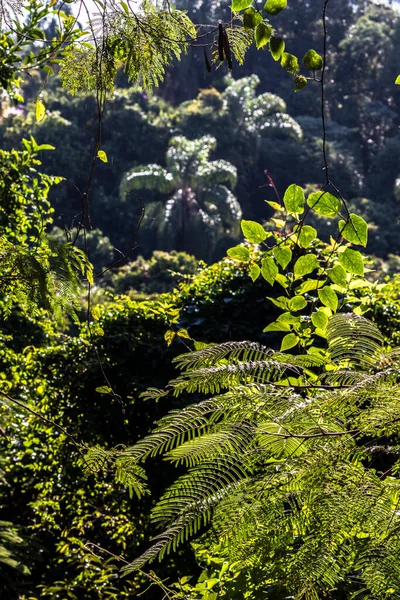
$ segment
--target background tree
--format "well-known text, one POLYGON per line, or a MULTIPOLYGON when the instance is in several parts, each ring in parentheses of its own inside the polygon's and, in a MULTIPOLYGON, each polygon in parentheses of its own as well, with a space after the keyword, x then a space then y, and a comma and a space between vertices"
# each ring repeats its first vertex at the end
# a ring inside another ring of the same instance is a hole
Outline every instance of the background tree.
POLYGON ((136 167, 125 175, 121 184, 121 194, 126 201, 130 201, 129 192, 133 190, 146 190, 173 194, 165 203, 156 225, 161 246, 168 250, 175 249, 193 254, 199 258, 210 260, 219 244, 219 252, 229 236, 233 237, 237 234, 241 215, 240 205, 231 190, 235 187, 237 176, 236 167, 224 160, 210 161, 209 154, 216 146, 216 139, 208 136, 191 141, 182 136, 171 138, 166 158, 166 169, 158 165, 150 165, 143 167, 136 167))

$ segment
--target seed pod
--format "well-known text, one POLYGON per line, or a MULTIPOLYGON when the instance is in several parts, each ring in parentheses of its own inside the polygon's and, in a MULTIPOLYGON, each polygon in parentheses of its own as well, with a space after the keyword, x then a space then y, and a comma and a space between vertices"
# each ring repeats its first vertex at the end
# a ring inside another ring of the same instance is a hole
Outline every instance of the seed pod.
POLYGON ((218 45, 218 49, 219 59, 222 63, 224 60, 224 29, 222 24, 220 22, 219 27, 218 45))
POLYGON ((233 68, 232 60, 232 56, 227 33, 225 28, 223 28, 223 43, 224 53, 228 63, 228 67, 231 72, 233 68))
POLYGON ((204 59, 207 72, 210 73, 211 71, 211 65, 208 58, 205 46, 204 49, 204 59))

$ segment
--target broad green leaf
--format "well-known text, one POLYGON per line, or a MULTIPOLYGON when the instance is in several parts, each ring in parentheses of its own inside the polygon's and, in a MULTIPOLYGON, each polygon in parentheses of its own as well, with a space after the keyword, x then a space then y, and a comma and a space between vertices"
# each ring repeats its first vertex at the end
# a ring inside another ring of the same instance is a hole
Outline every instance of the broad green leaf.
POLYGON ((277 265, 272 257, 267 257, 262 260, 261 273, 265 280, 272 285, 274 282, 279 272, 277 265))
POLYGON ((317 232, 315 228, 311 226, 307 225, 296 225, 294 229, 295 234, 292 239, 302 248, 308 248, 311 244, 313 240, 317 238, 317 232))
POLYGON ((258 223, 254 221, 242 220, 241 223, 241 227, 243 234, 247 240, 251 241, 250 242, 258 244, 263 242, 267 238, 267 234, 263 227, 258 223))
POLYGON ((231 4, 232 11, 240 11, 249 8, 252 4, 252 0, 232 0, 232 6, 231 4))
POLYGON ((98 393, 103 394, 111 394, 112 392, 112 391, 111 387, 107 386, 99 386, 101 387, 97 387, 95 391, 98 393))
POLYGON ((45 116, 46 112, 46 108, 44 103, 42 99, 41 98, 37 98, 35 106, 35 112, 36 120, 39 124, 42 121, 45 116))
POLYGON ((108 162, 108 158, 106 152, 102 150, 99 150, 97 154, 97 156, 101 161, 106 163, 108 162))
POLYGON ((361 217, 353 213, 351 213, 347 222, 341 219, 338 224, 339 230, 343 238, 352 243, 361 245, 365 247, 367 245, 368 235, 368 226, 365 220, 361 217))
POLYGON ((284 195, 283 201, 287 212, 293 215, 301 214, 304 210, 304 206, 305 198, 303 189, 299 186, 295 184, 291 184, 287 189, 284 195))
POLYGON ((314 254, 307 254, 307 255, 300 257, 296 262, 294 266, 294 271, 295 279, 299 279, 301 277, 310 273, 320 266, 314 254))
POLYGON ((313 71, 321 70, 323 65, 323 58, 315 50, 311 49, 305 54, 303 59, 303 63, 306 69, 313 71))
POLYGON ((290 262, 292 258, 292 252, 289 247, 278 246, 274 248, 273 253, 275 259, 280 266, 284 269, 286 268, 286 267, 290 262))
POLYGON ((250 277, 254 283, 257 280, 261 273, 261 269, 260 268, 257 264, 252 264, 249 270, 250 277))
POLYGON ((289 53, 285 52, 282 54, 281 61, 281 66, 288 72, 294 75, 298 73, 299 69, 299 65, 297 57, 289 53))
POLYGON ((269 300, 275 305, 283 310, 287 310, 288 308, 288 298, 284 297, 285 296, 281 296, 277 298, 268 297, 267 299, 269 300))
POLYGON ((287 0, 267 0, 264 6, 264 10, 268 13, 272 15, 276 15, 287 7, 287 0))
POLYGON ((307 306, 307 302, 304 297, 305 296, 294 296, 289 302, 289 310, 295 312, 303 309, 307 306))
POLYGON ((284 312, 277 318, 277 322, 281 322, 289 324, 295 324, 300 322, 300 317, 294 315, 289 312, 284 312))
POLYGON ((306 78, 302 75, 296 75, 293 80, 294 82, 294 92, 298 92, 302 90, 307 86, 308 82, 306 78))
POLYGON ((328 269, 327 273, 332 282, 340 286, 346 287, 347 285, 346 270, 340 265, 336 265, 330 269, 328 269))
POLYGON ((319 288, 323 288, 324 282, 319 280, 305 280, 300 286, 296 288, 296 293, 299 294, 304 294, 310 291, 313 291, 319 288))
POLYGON ((282 352, 290 349, 296 346, 299 342, 299 338, 296 334, 292 333, 290 333, 285 336, 282 341, 280 351, 282 352))
POLYGON ((275 61, 279 61, 280 60, 285 49, 285 43, 283 39, 281 38, 275 37, 271 37, 269 44, 270 50, 272 56, 275 61))
POLYGON ((250 254, 249 249, 244 247, 245 246, 238 246, 228 249, 227 254, 229 257, 233 259, 238 261, 247 262, 250 258, 250 254))
POLYGON ((352 274, 363 276, 364 274, 364 265, 363 258, 360 252, 349 248, 345 248, 344 252, 339 253, 338 258, 340 263, 344 269, 348 272, 352 274))
POLYGON ((324 216, 331 217, 335 217, 340 209, 341 205, 341 201, 337 198, 328 192, 321 192, 311 193, 307 200, 307 204, 318 214, 324 216))
POLYGON ((263 331, 264 333, 268 332, 283 331, 290 331, 291 329, 289 325, 283 322, 274 322, 265 327, 263 331))
POLYGON ((243 18, 243 23, 245 28, 250 29, 254 29, 262 20, 262 16, 260 12, 255 10, 252 6, 244 11, 243 18))
POLYGON ((325 331, 326 328, 329 320, 327 315, 323 312, 319 310, 318 311, 312 314, 311 319, 312 322, 315 327, 325 331))
POLYGON ((260 22, 257 26, 255 30, 255 38, 257 50, 263 47, 269 42, 272 34, 272 27, 268 25, 267 26, 264 22, 260 22))
POLYGON ((400 75, 398 75, 395 81, 396 86, 397 85, 400 85, 400 75))
POLYGON ((334 312, 336 312, 338 307, 338 298, 334 290, 329 287, 325 287, 318 291, 318 296, 322 304, 329 308, 334 312))

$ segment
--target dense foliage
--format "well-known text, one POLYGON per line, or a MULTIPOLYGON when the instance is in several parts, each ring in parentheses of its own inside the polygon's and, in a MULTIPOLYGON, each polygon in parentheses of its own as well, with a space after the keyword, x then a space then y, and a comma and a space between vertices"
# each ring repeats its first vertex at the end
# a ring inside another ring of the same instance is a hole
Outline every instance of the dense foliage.
POLYGON ((0 133, 0 302, 4 321, 1 325, 0 594, 7 598, 118 599, 139 595, 212 600, 219 598, 373 599, 400 598, 398 513, 400 278, 383 279, 398 268, 398 196, 396 52, 400 20, 394 9, 370 0, 268 1, 259 5, 251 0, 178 2, 96 3, 96 16, 83 3, 1 2, 0 83, 2 87, 0 133), (165 558, 157 573, 143 571, 154 557, 165 558), (209 267, 197 260, 215 261, 228 249, 228 257, 209 267), (199 533, 192 557, 188 542, 199 533), (380 258, 363 256, 364 249, 380 258))

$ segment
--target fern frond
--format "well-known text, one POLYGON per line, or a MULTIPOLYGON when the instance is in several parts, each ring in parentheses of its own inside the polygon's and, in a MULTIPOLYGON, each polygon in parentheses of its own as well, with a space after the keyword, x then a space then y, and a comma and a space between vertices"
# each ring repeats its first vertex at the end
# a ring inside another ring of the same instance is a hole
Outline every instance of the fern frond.
POLYGON ((376 356, 381 352, 384 339, 376 325, 363 317, 350 313, 348 314, 337 314, 330 318, 327 329, 327 334, 328 346, 333 362, 340 362, 347 361, 354 365, 373 365, 375 361, 376 356))

